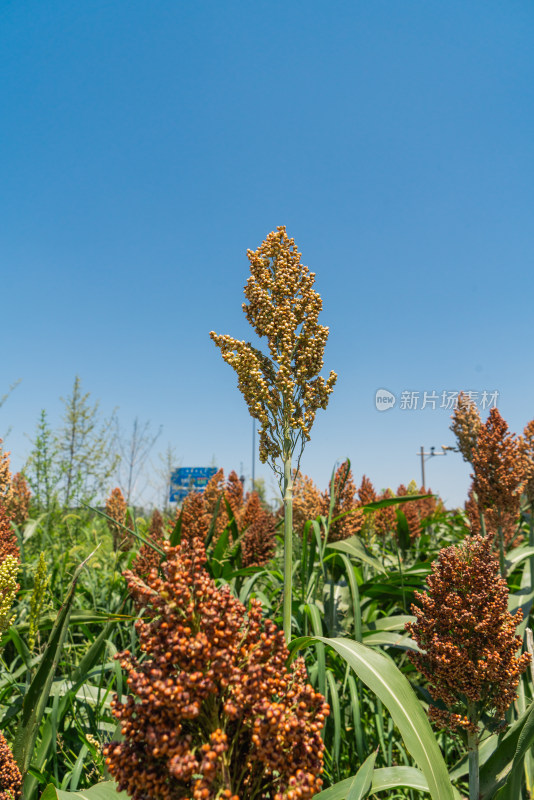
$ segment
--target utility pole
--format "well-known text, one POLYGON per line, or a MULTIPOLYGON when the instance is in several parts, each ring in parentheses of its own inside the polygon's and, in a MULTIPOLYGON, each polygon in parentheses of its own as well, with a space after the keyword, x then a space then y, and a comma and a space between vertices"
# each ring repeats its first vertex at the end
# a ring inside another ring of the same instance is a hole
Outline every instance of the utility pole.
POLYGON ((425 452, 423 446, 421 446, 419 454, 421 461, 422 487, 426 488, 425 473, 425 461, 435 456, 442 456, 446 455, 448 451, 455 451, 456 449, 455 447, 442 445, 442 452, 435 452, 435 447, 431 447, 429 452, 425 452))
POLYGON ((422 487, 425 487, 425 468, 424 463, 425 457, 424 448, 425 447, 421 446, 420 451, 421 464, 422 480, 422 487))

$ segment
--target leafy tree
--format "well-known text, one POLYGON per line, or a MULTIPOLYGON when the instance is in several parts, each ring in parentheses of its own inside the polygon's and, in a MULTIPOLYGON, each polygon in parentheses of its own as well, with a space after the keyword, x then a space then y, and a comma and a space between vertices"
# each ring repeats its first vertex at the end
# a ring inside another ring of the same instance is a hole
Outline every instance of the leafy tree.
POLYGON ((57 491, 60 475, 58 460, 58 451, 56 439, 47 419, 47 411, 42 408, 36 432, 36 436, 32 443, 33 447, 25 467, 24 471, 33 493, 33 502, 41 510, 49 512, 57 501, 57 491))
POLYGON ((92 501, 105 491, 118 463, 118 457, 113 450, 113 418, 109 420, 101 420, 98 401, 93 404, 89 401, 90 393, 82 393, 80 377, 76 376, 71 395, 65 399, 61 397, 65 407, 62 426, 56 437, 61 478, 60 493, 62 504, 66 507, 92 501))

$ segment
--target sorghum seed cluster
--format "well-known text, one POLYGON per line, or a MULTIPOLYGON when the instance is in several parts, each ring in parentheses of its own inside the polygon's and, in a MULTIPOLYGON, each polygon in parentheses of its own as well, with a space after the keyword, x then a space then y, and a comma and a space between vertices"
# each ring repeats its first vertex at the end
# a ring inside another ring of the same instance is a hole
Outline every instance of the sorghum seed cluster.
POLYGON ((491 552, 490 538, 472 535, 459 545, 443 549, 433 564, 426 593, 414 592, 419 606, 411 606, 417 622, 408 623, 406 627, 423 652, 410 654, 410 659, 427 680, 430 693, 435 700, 441 700, 448 707, 447 711, 431 706, 428 714, 440 725, 451 728, 464 727, 476 731, 476 724, 465 715, 465 700, 475 704, 479 718, 483 714, 493 715, 499 721, 515 697, 520 676, 530 661, 530 654, 516 655, 522 641, 515 633, 517 624, 523 619, 521 609, 513 617, 507 610, 508 588, 505 580, 498 575, 498 560, 491 552))
POLYGON ((333 371, 326 382, 319 374, 323 366, 323 356, 329 330, 317 322, 323 304, 319 294, 312 289, 316 277, 303 265, 294 241, 287 236, 285 226, 279 226, 276 232, 271 232, 256 251, 247 250, 251 273, 244 290, 248 303, 242 304, 245 315, 259 337, 266 337, 270 356, 266 355, 249 343, 211 332, 210 336, 221 351, 222 357, 238 374, 238 386, 244 397, 251 415, 260 422, 260 461, 273 463, 280 457, 287 458, 288 446, 292 452, 297 440, 308 441, 317 410, 326 407, 337 378, 333 371))
POLYGON ((105 750, 106 762, 119 787, 136 800, 172 800, 185 797, 197 800, 255 798, 262 800, 307 800, 320 790, 324 748, 320 733, 329 710, 324 698, 309 685, 302 659, 290 668, 286 666, 288 655, 283 635, 269 620, 263 621, 260 602, 253 601, 248 612, 226 587, 218 588, 203 568, 206 559, 203 543, 198 537, 183 537, 179 548, 166 547, 166 560, 162 565, 163 578, 152 569, 145 583, 130 572, 125 572, 130 592, 138 609, 145 609, 136 624, 143 661, 126 650, 117 657, 128 676, 129 694, 125 702, 114 701, 113 712, 122 725, 123 741, 110 743, 105 750))

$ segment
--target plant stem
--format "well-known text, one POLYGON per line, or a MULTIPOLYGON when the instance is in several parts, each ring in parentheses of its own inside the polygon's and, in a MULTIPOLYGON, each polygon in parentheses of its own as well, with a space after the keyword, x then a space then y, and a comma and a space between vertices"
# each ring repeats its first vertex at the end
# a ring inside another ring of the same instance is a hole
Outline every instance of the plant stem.
MULTIPOLYGON (((469 775, 469 800, 479 800, 480 787, 479 784, 479 750, 478 731, 474 732, 468 729, 467 735, 468 747, 469 775)), ((471 723, 477 724, 478 720, 476 709, 476 704, 473 702, 468 702, 468 718, 471 723)))
POLYGON ((397 555, 400 575, 402 595, 403 611, 406 615, 406 601, 404 583, 402 564, 401 557, 397 548, 397 555))
POLYGON ((506 578, 505 564, 504 543, 503 529, 501 524, 499 524, 498 529, 499 555, 499 560, 501 577, 506 578))
POLYGON ((283 627, 286 643, 287 645, 291 640, 292 598, 292 537, 293 533, 292 514, 292 489, 293 485, 291 463, 291 453, 284 458, 284 480, 283 487, 284 491, 283 495, 284 509, 284 583, 283 606, 283 627))
MULTIPOLYGON (((534 504, 530 503, 530 508, 529 533, 529 546, 534 548, 534 504)), ((530 563, 530 582, 531 592, 534 588, 534 557, 531 555, 529 559, 530 563)))
POLYGON ((335 626, 336 621, 335 608, 335 589, 334 572, 333 567, 334 566, 330 565, 329 574, 329 587, 330 591, 329 604, 329 615, 330 619, 329 630, 328 636, 333 637, 336 635, 335 626))

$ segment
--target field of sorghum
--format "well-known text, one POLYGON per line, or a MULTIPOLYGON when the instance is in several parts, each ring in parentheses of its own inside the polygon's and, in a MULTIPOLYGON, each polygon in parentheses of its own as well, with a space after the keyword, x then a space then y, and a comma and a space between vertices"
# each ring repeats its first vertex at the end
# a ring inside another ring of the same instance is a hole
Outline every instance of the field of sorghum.
POLYGON ((447 510, 431 490, 412 484, 378 491, 365 476, 357 487, 348 460, 335 470, 329 487, 321 490, 297 468, 318 408, 326 408, 336 377, 319 378, 328 331, 317 322, 322 303, 292 241, 281 227, 250 255, 251 271, 244 309, 258 336, 268 338, 268 356, 250 344, 211 333, 225 360, 234 368, 250 411, 260 424, 260 458, 272 466, 280 481, 281 504, 273 510, 256 491, 246 495, 236 473, 217 472, 203 493, 190 493, 179 509, 145 512, 129 507, 119 489, 114 489, 101 509, 45 502, 31 494, 24 475, 11 475, 9 454, 0 449, 0 800, 49 798, 248 800, 352 800, 369 796, 455 798, 517 800, 534 796, 534 692, 529 621, 534 593, 534 420, 519 437, 512 434, 496 408, 482 421, 474 404, 461 395, 451 423, 462 457, 472 465, 473 484, 465 510, 447 510))

